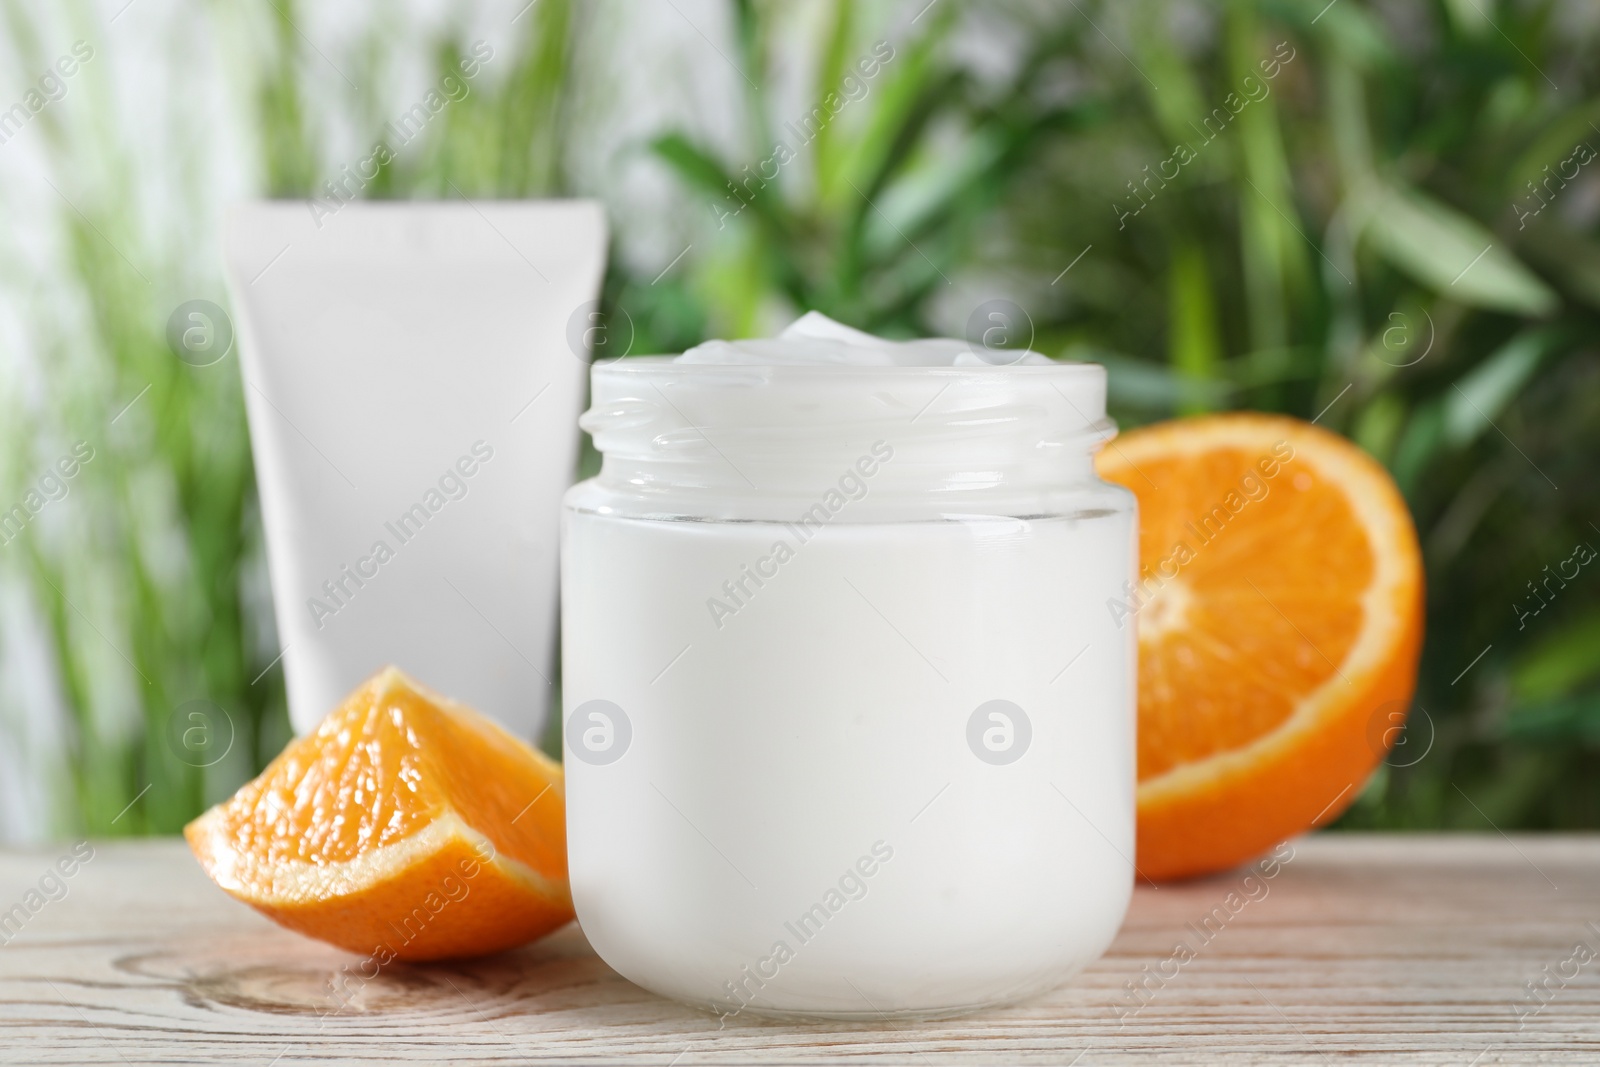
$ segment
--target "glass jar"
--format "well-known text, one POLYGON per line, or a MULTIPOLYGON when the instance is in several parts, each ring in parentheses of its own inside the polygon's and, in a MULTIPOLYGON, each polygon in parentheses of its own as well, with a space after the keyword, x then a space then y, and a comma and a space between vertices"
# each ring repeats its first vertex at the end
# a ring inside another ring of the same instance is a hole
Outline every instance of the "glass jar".
POLYGON ((1131 898, 1134 848, 1134 632, 1109 610, 1134 575, 1135 507, 1131 494, 1096 478, 1092 453, 1115 432, 1105 415, 1105 370, 1089 363, 1040 366, 709 366, 638 357, 592 369, 593 406, 581 421, 604 456, 601 474, 568 492, 563 529, 564 718, 571 887, 580 924, 601 958, 639 986, 721 1014, 864 1016, 949 1014, 1018 999, 1060 982, 1105 951, 1131 898))

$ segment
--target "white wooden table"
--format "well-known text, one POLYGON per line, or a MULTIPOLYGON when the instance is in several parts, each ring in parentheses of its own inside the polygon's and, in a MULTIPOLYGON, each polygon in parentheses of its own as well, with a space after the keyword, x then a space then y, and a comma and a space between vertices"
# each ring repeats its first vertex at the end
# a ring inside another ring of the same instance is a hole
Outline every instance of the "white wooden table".
MULTIPOLYGON (((649 1064, 823 1062, 1108 1064, 1113 1063, 1600 1063, 1600 957, 1600 890, 1600 836, 1323 836, 1293 842, 1294 856, 1270 882, 1242 884, 1243 872, 1137 893, 1128 921, 1108 955, 1072 984, 1025 1005, 946 1022, 783 1025, 736 1017, 719 1032, 715 1018, 655 997, 627 983, 596 958, 575 926, 514 954, 472 963, 389 968, 339 1011, 333 976, 354 957, 277 928, 211 886, 178 841, 107 843, 13 934, 0 930, 0 1063, 169 1063, 564 1062, 649 1064), (1182 938, 1194 958, 1173 951, 1182 938)), ((0 917, 28 895, 69 847, 0 853, 0 917)))

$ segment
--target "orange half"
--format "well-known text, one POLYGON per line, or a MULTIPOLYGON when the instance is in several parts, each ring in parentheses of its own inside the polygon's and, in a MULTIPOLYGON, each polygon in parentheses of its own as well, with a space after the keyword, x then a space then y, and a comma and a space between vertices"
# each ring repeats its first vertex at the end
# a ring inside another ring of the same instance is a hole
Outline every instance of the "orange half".
POLYGON ((293 741, 259 777, 188 825, 184 834, 208 875, 228 893, 290 929, 387 962, 469 956, 507 949, 549 932, 573 919, 566 865, 563 773, 560 766, 476 711, 429 692, 392 667, 375 675, 327 717, 311 735, 293 741))
POLYGON ((1228 414, 1168 422, 1131 432, 1108 446, 1097 459, 1101 475, 1134 491, 1140 507, 1140 581, 1112 611, 1136 624, 1138 636, 1138 867, 1149 878, 1175 878, 1226 869, 1259 854, 1284 838, 1334 818, 1353 800, 1391 741, 1413 691, 1422 633, 1423 577, 1417 538, 1404 500, 1383 468, 1346 439, 1293 418, 1248 414, 1228 414))

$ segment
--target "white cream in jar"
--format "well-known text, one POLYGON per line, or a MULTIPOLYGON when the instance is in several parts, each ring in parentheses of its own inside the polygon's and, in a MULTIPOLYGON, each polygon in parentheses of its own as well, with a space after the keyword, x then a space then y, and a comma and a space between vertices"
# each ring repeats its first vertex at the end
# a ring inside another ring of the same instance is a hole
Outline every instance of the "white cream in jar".
POLYGON ((564 528, 563 625, 569 864, 574 900, 585 933, 604 960, 638 985, 721 1014, 866 1016, 951 1013, 1014 1000, 1058 983, 1101 954, 1119 926, 1131 892, 1134 854, 1133 635, 1106 607, 1132 575, 1134 507, 1130 494, 1096 479, 1091 454, 1113 432, 1104 414, 1104 369, 1029 356, 997 367, 960 341, 885 342, 811 315, 773 341, 712 342, 675 359, 632 359, 593 369, 593 407, 582 419, 605 458, 601 474, 568 493, 564 528))

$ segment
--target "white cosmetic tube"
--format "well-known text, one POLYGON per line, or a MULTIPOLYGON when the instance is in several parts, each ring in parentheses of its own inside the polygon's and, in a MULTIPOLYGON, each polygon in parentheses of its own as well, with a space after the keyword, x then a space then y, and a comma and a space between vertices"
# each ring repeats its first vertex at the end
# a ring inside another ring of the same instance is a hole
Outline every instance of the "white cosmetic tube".
POLYGON ((491 714, 523 738, 537 737, 552 699, 555 664, 560 499, 575 475, 578 415, 585 390, 590 317, 605 268, 606 230, 600 205, 586 201, 351 203, 314 217, 305 202, 281 201, 243 204, 229 220, 224 245, 290 710, 296 732, 308 732, 363 679, 391 662, 439 691, 491 714))

